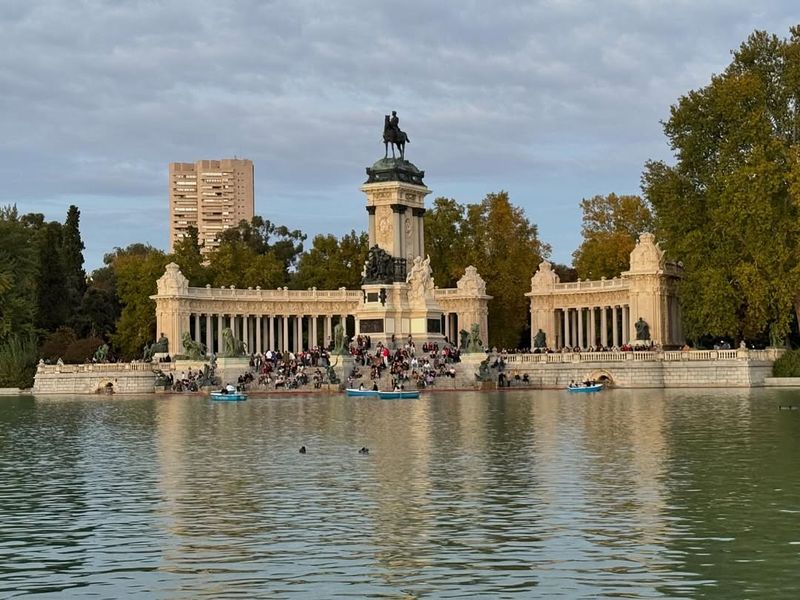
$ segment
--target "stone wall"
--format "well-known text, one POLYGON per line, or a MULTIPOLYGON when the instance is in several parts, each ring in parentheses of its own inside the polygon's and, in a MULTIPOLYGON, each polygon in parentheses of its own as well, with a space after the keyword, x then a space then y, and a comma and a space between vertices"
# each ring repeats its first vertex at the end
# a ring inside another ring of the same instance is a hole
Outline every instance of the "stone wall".
POLYGON ((150 363, 113 363, 115 364, 63 365, 40 365, 36 371, 33 394, 92 394, 105 392, 109 383, 114 394, 137 394, 154 392, 155 376, 150 363))

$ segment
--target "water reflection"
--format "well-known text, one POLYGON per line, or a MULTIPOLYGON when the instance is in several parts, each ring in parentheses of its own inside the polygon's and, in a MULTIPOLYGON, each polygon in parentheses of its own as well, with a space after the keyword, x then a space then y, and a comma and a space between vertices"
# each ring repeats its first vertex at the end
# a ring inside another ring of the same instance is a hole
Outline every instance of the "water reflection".
POLYGON ((162 597, 320 597, 351 596, 596 597, 600 596, 787 597, 800 585, 795 567, 800 549, 800 488, 795 461, 800 447, 800 413, 775 410, 790 401, 783 392, 616 391, 580 399, 561 392, 442 395, 416 401, 384 402, 336 397, 257 398, 241 404, 215 404, 199 397, 139 398, 14 399, 0 403, 0 597, 26 593, 162 597))

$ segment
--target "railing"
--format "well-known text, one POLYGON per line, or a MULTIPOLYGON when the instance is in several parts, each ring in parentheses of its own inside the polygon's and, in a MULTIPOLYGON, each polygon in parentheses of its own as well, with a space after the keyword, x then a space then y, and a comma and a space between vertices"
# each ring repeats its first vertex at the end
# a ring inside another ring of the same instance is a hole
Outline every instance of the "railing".
POLYGON ((651 362, 662 361, 669 362, 692 361, 726 361, 731 360, 774 361, 785 351, 781 349, 751 350, 744 349, 728 349, 724 350, 659 351, 594 352, 580 352, 533 354, 511 354, 503 355, 505 361, 510 364, 541 363, 551 364, 556 363, 621 362, 627 361, 644 362, 651 362))
POLYGON ((159 368, 159 364, 146 362, 136 362, 132 363, 100 363, 51 365, 39 364, 37 372, 46 374, 69 373, 103 373, 144 372, 152 372, 155 368, 159 368))
POLYGON ((550 295, 567 292, 584 291, 611 290, 625 290, 629 288, 629 281, 621 278, 614 278, 612 279, 591 280, 563 283, 558 283, 551 287, 540 288, 533 288, 530 293, 532 295, 550 295))
POLYGON ((234 298, 238 300, 285 300, 304 301, 318 299, 322 300, 351 301, 358 301, 362 295, 362 291, 341 289, 337 290, 318 290, 314 289, 304 290, 273 289, 209 288, 190 287, 187 298, 196 299, 234 298))

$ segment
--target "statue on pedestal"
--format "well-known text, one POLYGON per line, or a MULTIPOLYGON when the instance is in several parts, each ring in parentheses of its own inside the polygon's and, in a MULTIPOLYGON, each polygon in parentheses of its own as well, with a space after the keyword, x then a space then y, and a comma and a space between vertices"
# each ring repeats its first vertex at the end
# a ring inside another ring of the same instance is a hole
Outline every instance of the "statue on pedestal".
POLYGON ((183 334, 182 342, 186 357, 191 360, 197 360, 203 357, 205 354, 206 349, 204 344, 192 340, 190 333, 188 331, 183 334))
POLYGON ((395 146, 400 153, 400 159, 404 161, 404 152, 405 144, 411 142, 406 133, 399 129, 399 119, 397 116, 396 111, 392 111, 391 116, 385 114, 385 120, 383 136, 383 141, 385 145, 385 158, 388 158, 388 152, 389 144, 392 144, 392 149, 393 159, 396 158, 395 153, 395 146))
POLYGON ((229 327, 222 330, 223 350, 220 355, 221 357, 228 358, 232 358, 241 357, 246 355, 246 347, 243 341, 235 338, 231 329, 229 327))
POLYGON ((638 321, 635 323, 636 335, 636 340, 649 341, 650 339, 649 324, 640 317, 638 321))
POLYGON ((546 347, 546 335, 541 328, 540 328, 534 337, 533 344, 534 348, 542 349, 546 347))
POLYGON ((145 344, 143 351, 143 361, 152 361, 154 354, 164 353, 168 353, 168 338, 162 333, 158 340, 151 344, 145 344))

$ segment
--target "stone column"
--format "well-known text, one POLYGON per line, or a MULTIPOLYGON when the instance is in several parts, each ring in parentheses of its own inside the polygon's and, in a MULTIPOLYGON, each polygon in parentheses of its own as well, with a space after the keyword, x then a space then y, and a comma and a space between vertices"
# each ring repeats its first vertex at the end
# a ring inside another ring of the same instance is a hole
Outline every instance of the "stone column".
POLYGON ((262 344, 262 336, 263 324, 261 315, 256 315, 256 332, 255 349, 257 353, 261 353, 263 351, 262 344))
POLYGON ((608 345, 608 338, 607 307, 603 306, 601 309, 601 337, 600 342, 602 346, 607 347, 608 345))
POLYGON ((577 310, 577 344, 579 348, 583 349, 585 346, 584 342, 583 313, 583 308, 579 307, 577 310))
POLYGON ((289 350, 289 317, 284 314, 282 325, 282 344, 281 351, 285 352, 289 350))
POLYGON ((401 204, 392 204, 391 207, 393 211, 394 229, 394 248, 393 257, 404 258, 405 256, 404 250, 402 245, 404 237, 403 216, 405 212, 405 206, 401 204))
POLYGON ((332 315, 328 314, 330 315, 326 315, 325 320, 324 343, 327 346, 329 338, 332 338, 332 315))
POLYGON ((206 333, 205 337, 206 339, 205 343, 207 352, 209 355, 213 350, 212 346, 213 342, 212 327, 212 318, 210 314, 205 314, 206 328, 206 333))
POLYGON ((445 320, 444 325, 444 334, 447 339, 450 340, 450 318, 451 316, 449 312, 445 312, 444 315, 445 320))
POLYGON ((563 346, 572 347, 571 343, 570 320, 570 309, 565 307, 564 312, 564 341, 563 346))
POLYGON ((596 344, 595 311, 595 307, 590 307, 588 310, 588 327, 589 337, 587 347, 594 347, 596 344))
POLYGON ((194 324, 195 334, 194 338, 193 338, 195 342, 201 342, 201 340, 200 315, 199 313, 194 313, 193 318, 194 316, 194 324))
POLYGON ((302 341, 303 335, 303 325, 304 315, 296 315, 295 318, 296 331, 295 340, 295 352, 299 352, 303 350, 303 345, 302 341))
POLYGON ((375 217, 376 206, 367 206, 366 209, 368 213, 368 230, 369 246, 370 248, 376 244, 375 217))
POLYGON ((268 350, 275 350, 275 318, 273 314, 268 317, 269 321, 268 326, 268 350))
POLYGON ((619 347, 618 318, 618 307, 614 306, 612 309, 612 325, 613 329, 612 334, 613 346, 619 347))
POLYGON ((224 315, 220 314, 216 315, 217 323, 217 353, 220 353, 222 350, 222 341, 223 337, 222 334, 224 323, 224 315))
POLYGON ((623 343, 631 343, 630 328, 630 310, 628 305, 622 305, 622 335, 623 343))
POLYGON ((312 315, 311 332, 311 337, 314 339, 309 342, 309 349, 319 345, 318 338, 318 323, 319 315, 312 315))
POLYGON ((252 346, 250 342, 249 335, 249 325, 248 323, 249 319, 249 315, 243 315, 242 320, 242 341, 245 343, 247 352, 250 353, 252 350, 252 346))

